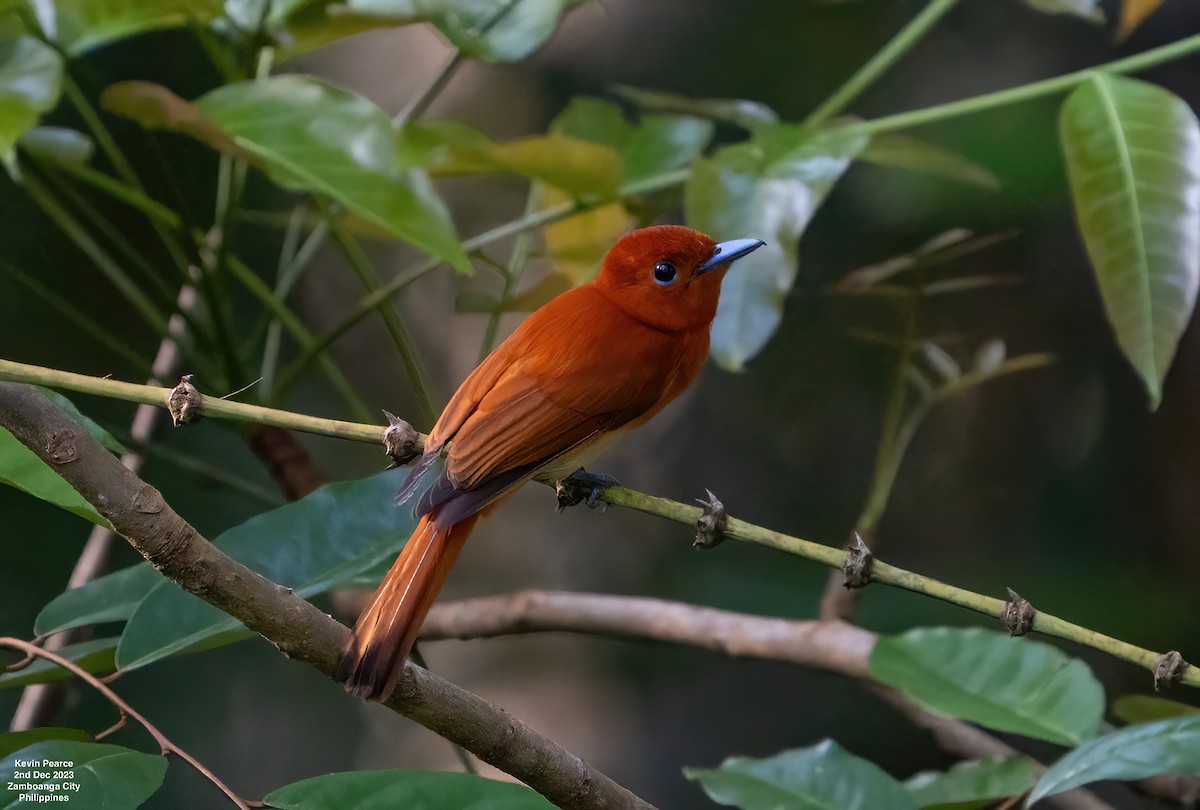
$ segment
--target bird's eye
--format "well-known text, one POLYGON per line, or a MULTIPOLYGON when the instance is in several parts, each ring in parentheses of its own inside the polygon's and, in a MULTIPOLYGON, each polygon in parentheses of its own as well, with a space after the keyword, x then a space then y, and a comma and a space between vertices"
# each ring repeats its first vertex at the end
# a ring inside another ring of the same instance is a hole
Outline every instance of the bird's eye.
POLYGON ((663 260, 659 262, 654 269, 654 275, 656 282, 662 285, 666 285, 672 283, 676 277, 676 268, 671 262, 663 260))

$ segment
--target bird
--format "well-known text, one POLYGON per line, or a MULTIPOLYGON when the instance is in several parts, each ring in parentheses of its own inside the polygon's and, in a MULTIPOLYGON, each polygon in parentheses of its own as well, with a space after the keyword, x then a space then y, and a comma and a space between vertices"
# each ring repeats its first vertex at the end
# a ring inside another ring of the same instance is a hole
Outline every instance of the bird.
POLYGON ((605 257, 595 279, 559 295, 535 311, 466 378, 441 413, 397 498, 398 505, 411 505, 419 521, 403 549, 359 617, 337 663, 336 676, 351 693, 368 700, 387 701, 397 684, 425 617, 476 522, 530 479, 560 481, 576 473, 616 440, 652 417, 695 381, 707 356, 723 278, 733 263, 764 245, 758 238, 715 241, 701 232, 680 225, 657 225, 631 231, 619 239, 605 257))

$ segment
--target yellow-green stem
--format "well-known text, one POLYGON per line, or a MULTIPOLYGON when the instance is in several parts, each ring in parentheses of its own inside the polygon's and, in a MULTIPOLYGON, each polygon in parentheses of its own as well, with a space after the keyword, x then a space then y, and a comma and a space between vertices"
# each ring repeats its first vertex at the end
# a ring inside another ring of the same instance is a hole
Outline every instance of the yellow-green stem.
MULTIPOLYGON (((383 426, 342 422, 212 398, 204 396, 201 413, 207 416, 272 425, 289 429, 371 443, 382 443, 383 426)), ((121 382, 8 361, 0 359, 0 380, 34 384, 165 407, 169 389, 121 382)), ((980 613, 998 618, 1004 616, 1005 601, 969 591, 876 560, 871 570, 871 580, 924 595, 980 613)), ((1160 654, 1113 638, 1046 613, 1038 611, 1032 627, 1036 632, 1088 646, 1153 672, 1160 654)), ((725 537, 768 547, 839 569, 846 558, 842 549, 787 535, 730 517, 724 528, 725 537)), ((685 524, 694 524, 703 512, 698 507, 616 486, 602 492, 604 502, 685 524)), ((1179 683, 1200 688, 1200 667, 1187 666, 1179 683)), ((1039 356, 1029 364, 1044 362, 1039 356)))

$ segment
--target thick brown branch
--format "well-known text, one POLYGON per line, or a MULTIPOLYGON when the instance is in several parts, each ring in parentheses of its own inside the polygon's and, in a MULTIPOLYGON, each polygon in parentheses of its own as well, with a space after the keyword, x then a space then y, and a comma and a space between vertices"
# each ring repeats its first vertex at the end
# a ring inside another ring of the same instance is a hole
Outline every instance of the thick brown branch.
MULTIPOLYGON (((757 616, 657 599, 545 591, 523 591, 511 594, 435 604, 421 629, 421 641, 463 640, 542 632, 571 632, 618 638, 655 640, 703 648, 726 655, 780 661, 832 671, 859 679, 916 725, 928 731, 944 751, 965 759, 1016 755, 1020 752, 988 733, 960 720, 932 714, 903 694, 870 679, 868 662, 877 634, 840 620, 791 620, 757 616)), ((1137 781, 1134 786, 1144 794, 1183 801, 1195 796, 1200 779, 1165 775, 1137 781)), ((1111 810, 1111 806, 1080 788, 1046 800, 1068 810, 1111 810)))
MULTIPOLYGON (((30 386, 0 382, 0 423, 76 488, 147 559, 177 584, 237 619, 275 645, 285 655, 303 661, 328 675, 333 672, 338 654, 348 636, 347 629, 295 594, 224 555, 170 508, 156 489, 133 475, 73 421, 30 386)), ((465 747, 485 761, 513 775, 563 808, 650 808, 645 802, 549 739, 484 700, 409 663, 389 707, 465 747)))

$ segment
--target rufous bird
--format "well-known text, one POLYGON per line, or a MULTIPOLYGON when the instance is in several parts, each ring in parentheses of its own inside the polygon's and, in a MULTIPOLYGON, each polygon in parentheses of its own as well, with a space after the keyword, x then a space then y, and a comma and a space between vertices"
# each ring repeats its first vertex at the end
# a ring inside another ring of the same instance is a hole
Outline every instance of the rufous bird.
POLYGON ((706 359, 723 278, 731 263, 765 244, 754 238, 717 243, 699 231, 665 224, 636 230, 621 238, 607 254, 596 280, 561 294, 530 315, 512 335, 486 357, 457 390, 430 433, 423 454, 398 495, 398 504, 414 502, 418 525, 357 622, 338 663, 337 676, 350 691, 366 699, 386 700, 394 689, 428 611, 476 522, 529 479, 563 480, 625 433, 650 419, 694 381, 706 359))

